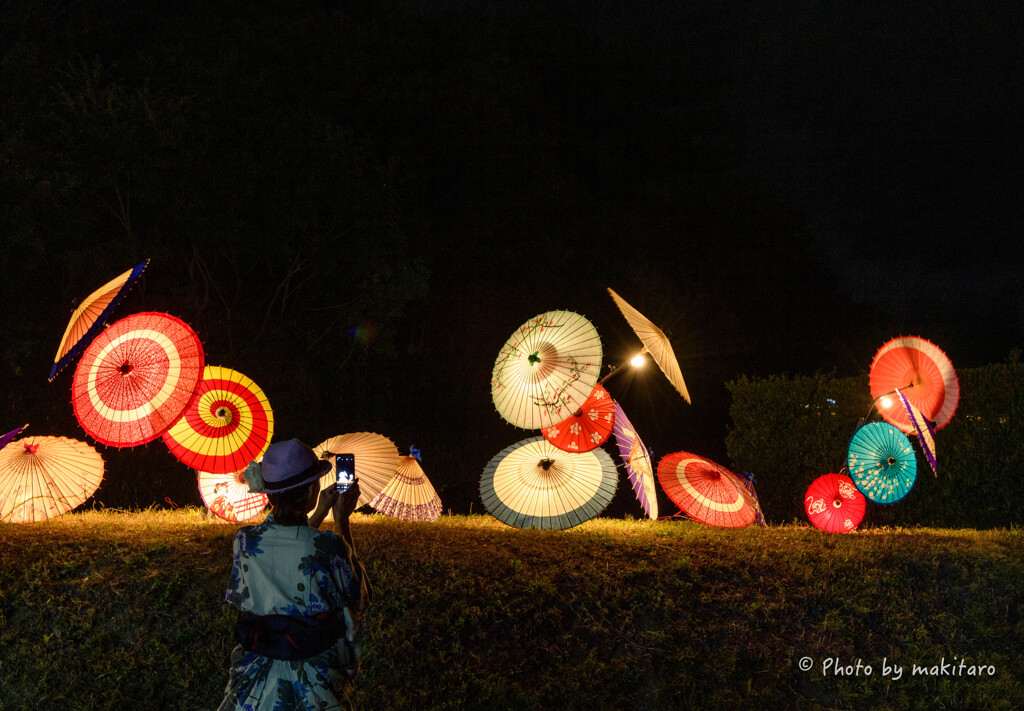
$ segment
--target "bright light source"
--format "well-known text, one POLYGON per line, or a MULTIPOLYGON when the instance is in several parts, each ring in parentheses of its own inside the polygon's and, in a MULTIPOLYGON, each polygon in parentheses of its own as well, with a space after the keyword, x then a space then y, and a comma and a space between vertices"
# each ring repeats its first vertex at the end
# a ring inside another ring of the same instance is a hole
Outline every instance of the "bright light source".
POLYGON ((891 398, 887 397, 883 397, 880 402, 880 408, 889 408, 892 404, 891 398))
POLYGON ((631 365, 635 367, 639 367, 643 365, 645 361, 644 357, 642 353, 640 353, 630 360, 631 365))

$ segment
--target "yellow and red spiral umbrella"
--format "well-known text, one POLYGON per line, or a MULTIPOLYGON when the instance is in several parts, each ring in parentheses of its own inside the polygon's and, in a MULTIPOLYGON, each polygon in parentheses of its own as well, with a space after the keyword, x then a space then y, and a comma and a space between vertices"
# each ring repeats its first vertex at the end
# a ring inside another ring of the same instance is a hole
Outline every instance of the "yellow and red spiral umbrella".
POLYGON ((0 521, 12 523, 28 523, 48 520, 69 511, 85 502, 98 488, 104 472, 104 463, 100 454, 87 443, 63 437, 35 436, 17 440, 0 449, 0 521))
POLYGON ((203 373, 204 355, 201 340, 188 325, 176 317, 166 313, 144 312, 121 319, 101 332, 84 351, 75 373, 72 388, 72 403, 76 417, 86 433, 101 443, 117 447, 131 447, 154 440, 181 418, 203 373))
POLYGON ((265 451, 273 436, 274 422, 271 407, 263 392, 250 378, 239 372, 221 366, 206 366, 191 403, 181 418, 161 436, 175 458, 193 469, 214 474, 228 474, 242 470, 265 451))
POLYGON ((265 493, 250 493, 248 482, 244 479, 244 469, 237 472, 221 474, 199 471, 197 478, 198 487, 204 503, 210 511, 220 518, 230 522, 243 522, 255 517, 268 505, 269 499, 265 493))

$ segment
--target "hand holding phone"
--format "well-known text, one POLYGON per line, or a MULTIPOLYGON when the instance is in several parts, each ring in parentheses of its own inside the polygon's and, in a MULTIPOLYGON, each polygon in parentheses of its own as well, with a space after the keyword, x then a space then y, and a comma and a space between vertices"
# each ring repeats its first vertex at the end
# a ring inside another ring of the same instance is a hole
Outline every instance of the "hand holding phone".
POLYGON ((340 493, 346 492, 355 480, 354 454, 351 453, 335 454, 336 489, 340 493))

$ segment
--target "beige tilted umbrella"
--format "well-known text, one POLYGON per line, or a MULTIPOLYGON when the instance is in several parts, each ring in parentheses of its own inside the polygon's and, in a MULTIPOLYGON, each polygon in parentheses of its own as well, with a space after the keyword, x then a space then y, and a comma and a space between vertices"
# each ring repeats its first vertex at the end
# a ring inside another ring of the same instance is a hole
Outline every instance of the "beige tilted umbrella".
POLYGON ((529 320, 510 336, 502 348, 492 370, 491 391, 493 402, 499 414, 511 424, 524 429, 538 429, 560 423, 579 409, 592 392, 600 374, 603 352, 601 341, 593 324, 582 315, 569 311, 548 311, 529 320))
POLYGON ((36 436, 16 440, 0 450, 0 522, 25 523, 48 520, 71 510, 86 501, 96 490, 102 480, 104 465, 101 455, 87 443, 62 437, 36 436))
POLYGON ((689 404, 691 400, 670 341, 663 331, 627 302, 613 290, 609 287, 608 291, 629 324, 644 345, 644 350, 649 353, 675 388, 689 404))
POLYGON ((406 521, 434 521, 440 516, 442 509, 441 499, 423 471, 415 454, 399 457, 398 469, 392 479, 379 494, 370 501, 370 505, 383 514, 406 521))
MULTIPOLYGON (((356 432, 333 437, 320 443, 313 452, 322 459, 325 453, 340 454, 353 453, 355 460, 355 475, 359 482, 360 492, 357 507, 367 504, 385 488, 397 471, 399 463, 398 447, 388 438, 379 434, 367 432, 356 432)), ((321 489, 336 483, 336 476, 333 457, 330 457, 332 468, 321 479, 321 489)))

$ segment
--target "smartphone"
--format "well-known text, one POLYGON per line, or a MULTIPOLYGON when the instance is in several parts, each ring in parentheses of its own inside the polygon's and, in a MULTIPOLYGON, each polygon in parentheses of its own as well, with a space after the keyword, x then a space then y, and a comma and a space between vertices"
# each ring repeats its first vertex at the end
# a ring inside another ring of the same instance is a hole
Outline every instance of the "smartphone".
POLYGON ((339 492, 343 492, 347 490, 355 480, 354 458, 354 454, 351 453, 335 454, 336 486, 339 492))

